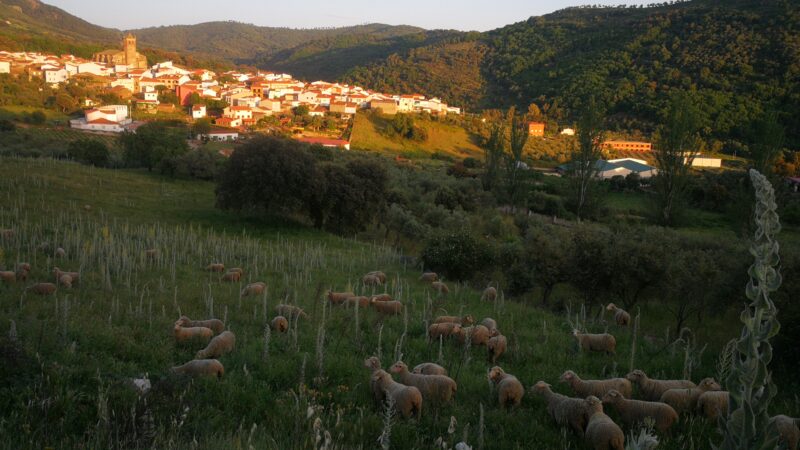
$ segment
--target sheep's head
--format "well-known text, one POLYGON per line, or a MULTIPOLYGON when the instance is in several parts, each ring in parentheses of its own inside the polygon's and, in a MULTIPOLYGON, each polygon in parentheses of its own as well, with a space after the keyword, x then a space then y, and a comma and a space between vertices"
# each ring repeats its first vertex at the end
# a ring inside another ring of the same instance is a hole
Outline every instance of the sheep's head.
POLYGON ((504 371, 501 367, 497 366, 493 366, 495 367, 491 368, 488 374, 488 379, 495 383, 506 374, 504 371))
POLYGON ((532 388, 532 390, 536 393, 541 393, 545 392, 550 389, 551 385, 543 381, 538 381, 532 388))
POLYGON ((645 373, 641 370, 637 369, 627 374, 625 378, 633 382, 641 382, 641 381, 646 379, 647 377, 645 373))
POLYGON ((392 365, 391 369, 390 369, 392 373, 399 373, 407 371, 408 369, 407 365, 403 362, 402 361, 398 361, 392 365))
POLYGON ((374 372, 374 373, 371 378, 372 381, 377 383, 381 383, 390 378, 390 376, 386 371, 379 369, 374 372))
POLYGON ((578 329, 574 329, 572 330, 572 334, 574 337, 578 337, 581 334, 578 329))
POLYGON ((699 383, 698 387, 705 391, 719 391, 722 389, 720 384, 713 378, 705 378, 699 383))
POLYGON ((381 368, 381 366, 380 362, 378 358, 374 356, 373 356, 364 360, 364 367, 376 370, 381 368))
POLYGON ((611 311, 612 311, 618 308, 616 306, 614 303, 609 303, 606 308, 606 310, 611 311))
POLYGON ((490 333, 491 337, 495 337, 500 335, 500 331, 496 328, 492 330, 491 331, 490 333))
POLYGON ((593 396, 588 396, 585 400, 588 409, 593 412, 603 412, 603 408, 602 403, 597 397, 593 396))
POLYGON ((612 403, 612 404, 616 402, 623 397, 621 395, 618 391, 612 389, 612 390, 608 391, 603 397, 602 402, 605 403, 612 403))
POLYGON ((564 382, 570 382, 575 379, 576 379, 576 375, 573 371, 569 370, 568 370, 563 373, 559 379, 559 381, 564 382))
POLYGON ((471 325, 475 323, 474 321, 474 317, 471 315, 467 315, 462 318, 462 324, 465 325, 471 325))

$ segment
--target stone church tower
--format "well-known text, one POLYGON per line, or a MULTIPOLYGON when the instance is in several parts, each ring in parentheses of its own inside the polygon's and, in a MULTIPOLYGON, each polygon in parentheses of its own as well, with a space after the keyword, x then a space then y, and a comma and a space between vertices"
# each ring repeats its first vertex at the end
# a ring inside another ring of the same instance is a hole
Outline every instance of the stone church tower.
POLYGON ((126 65, 136 65, 137 60, 138 56, 136 42, 136 37, 129 33, 123 40, 123 51, 126 65))

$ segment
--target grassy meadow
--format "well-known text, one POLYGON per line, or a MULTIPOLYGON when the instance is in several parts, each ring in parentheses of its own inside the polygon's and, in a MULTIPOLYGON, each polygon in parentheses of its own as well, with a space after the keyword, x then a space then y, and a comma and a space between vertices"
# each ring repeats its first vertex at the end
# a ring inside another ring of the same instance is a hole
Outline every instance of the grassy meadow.
MULTIPOLYGON (((489 366, 484 348, 426 342, 426 326, 437 314, 471 314, 478 320, 493 316, 510 344, 498 364, 528 387, 543 379, 561 393, 571 393, 557 378, 568 368, 587 379, 625 375, 631 368, 642 368, 653 378, 718 377, 727 369, 718 363, 723 343, 737 333, 736 314, 718 313, 686 341, 666 345, 664 336, 669 325, 655 304, 642 308, 638 332, 616 328, 599 309, 558 315, 500 297, 496 303, 481 302, 479 290, 450 282, 451 294, 441 299, 419 280, 420 268, 389 247, 335 237, 292 222, 238 217, 214 209, 213 183, 173 180, 139 171, 97 169, 61 161, 0 157, 0 228, 15 229, 14 237, 0 242, 0 266, 28 262, 34 267, 28 282, 0 286, 0 434, 3 448, 199 448, 339 449, 376 448, 381 433, 389 433, 388 448, 451 448, 462 440, 476 449, 585 449, 585 444, 573 434, 556 426, 545 410, 545 402, 529 393, 518 410, 502 411, 486 376, 489 366), (400 358, 411 367, 425 361, 440 362, 459 384, 454 403, 438 408, 424 404, 421 419, 388 418, 372 404, 364 358, 377 355, 385 368, 400 358), (236 335, 236 351, 220 358, 226 372, 222 379, 186 379, 169 374, 170 367, 188 362, 204 344, 176 345, 171 326, 182 313, 194 319, 221 318, 236 335), (384 289, 405 304, 405 314, 380 321, 373 311, 328 306, 322 297, 327 289, 372 293, 358 284, 361 276, 370 270, 383 270, 390 277, 384 289), (607 330, 618 337, 616 356, 579 353, 569 332, 576 323, 596 332, 607 330), (51 279, 52 267, 81 272, 80 284, 44 298, 25 291, 24 286, 51 279), (284 335, 265 331, 278 303, 298 304, 309 314, 284 335), (220 283, 218 275, 204 271, 205 266, 216 261, 245 269, 242 284, 220 283), (268 293, 255 299, 238 295, 243 283, 266 281, 268 293), (138 396, 128 380, 148 376, 153 390, 138 396), (58 259, 38 248, 43 243, 66 249, 66 258, 58 259), (146 248, 160 251, 155 261, 145 258, 146 248)), ((716 436, 715 426, 699 418, 686 418, 661 439, 660 449, 705 449, 716 436)), ((790 395, 782 395, 776 408, 796 412, 800 403, 790 395)))

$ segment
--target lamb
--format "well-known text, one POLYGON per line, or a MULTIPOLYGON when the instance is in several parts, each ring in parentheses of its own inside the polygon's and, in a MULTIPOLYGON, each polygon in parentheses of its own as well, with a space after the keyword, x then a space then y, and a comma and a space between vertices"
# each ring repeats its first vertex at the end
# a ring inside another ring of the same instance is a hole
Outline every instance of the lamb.
POLYGON ((272 319, 270 325, 272 330, 276 331, 279 333, 283 333, 287 331, 289 327, 288 320, 283 316, 279 315, 272 319))
POLYGON ((667 403, 625 399, 617 390, 610 390, 602 399, 603 403, 613 405, 623 422, 630 426, 640 423, 649 418, 653 420, 655 428, 662 433, 667 431, 678 419, 678 413, 667 403))
POLYGON ((484 326, 491 331, 494 331, 498 329, 497 324, 497 322, 493 319, 488 317, 483 319, 479 324, 484 326))
POLYGON ((308 315, 300 308, 293 305, 279 304, 275 306, 275 311, 278 315, 283 316, 292 320, 295 320, 297 317, 308 318, 308 315))
POLYGON ((66 288, 72 288, 72 282, 73 280, 71 276, 67 274, 63 274, 58 280, 59 285, 66 288))
POLYGON ((80 280, 80 273, 78 272, 69 272, 61 271, 59 267, 54 267, 53 272, 55 276, 55 280, 58 282, 63 275, 67 275, 71 277, 73 283, 78 283, 80 280))
POLYGON ((220 263, 210 263, 206 268, 206 270, 211 272, 222 273, 226 270, 224 264, 220 263))
POLYGON ((385 284, 387 278, 385 273, 381 271, 373 271, 366 274, 369 275, 374 276, 378 278, 380 280, 381 284, 385 284))
POLYGON ((371 370, 370 381, 370 390, 377 405, 381 405, 385 399, 385 391, 380 385, 377 379, 374 378, 377 371, 381 370, 381 365, 380 361, 377 357, 373 356, 364 360, 364 366, 371 370))
POLYGON ((481 299, 482 300, 484 300, 493 302, 496 300, 497 296, 497 292, 496 288, 490 286, 485 289, 482 294, 481 299))
POLYGON ((50 295, 56 292, 57 288, 55 284, 51 283, 38 283, 26 288, 29 290, 38 295, 47 296, 45 295, 50 295))
POLYGON ((154 260, 158 257, 159 253, 160 252, 156 249, 147 249, 146 251, 145 249, 145 254, 146 258, 150 260, 154 260))
POLYGON ((670 389, 687 389, 697 387, 694 383, 688 380, 663 380, 649 379, 643 371, 637 369, 627 374, 625 378, 638 385, 640 395, 643 400, 652 401, 658 401, 664 392, 670 389))
POLYGON ((585 400, 580 398, 574 398, 553 392, 550 385, 543 381, 538 381, 532 388, 533 392, 543 397, 547 403, 547 413, 554 419, 558 425, 571 427, 579 436, 583 436, 588 419, 588 412, 585 400))
POLYGON ((569 384, 578 397, 586 397, 592 395, 601 399, 609 390, 615 390, 619 392, 627 398, 631 398, 632 388, 629 380, 622 378, 616 378, 604 380, 582 380, 576 373, 571 370, 566 370, 560 378, 560 381, 569 384))
POLYGON ((429 363, 423 363, 416 366, 412 369, 412 373, 416 374, 429 375, 446 375, 448 374, 447 370, 443 367, 437 364, 428 362, 429 363))
POLYGON ((208 340, 213 336, 213 332, 210 328, 204 327, 183 327, 178 324, 175 324, 174 329, 174 335, 177 342, 185 342, 197 339, 200 340, 208 340))
POLYGON ((628 326, 631 318, 629 313, 622 309, 617 307, 614 303, 609 303, 606 308, 607 311, 612 311, 614 314, 614 319, 617 325, 622 326, 628 326))
POLYGON ((390 315, 401 315, 403 308, 403 304, 398 301, 377 301, 376 299, 372 299, 370 303, 379 314, 383 316, 390 315))
POLYGON ((235 335, 230 331, 225 331, 213 338, 204 349, 197 352, 195 359, 202 359, 217 358, 233 351, 235 347, 235 335))
POLYGON ((441 295, 445 295, 449 294, 449 289, 445 283, 437 281, 435 281, 431 283, 431 287, 441 295))
POLYGON ((694 388, 677 388, 669 389, 662 394, 660 398, 661 402, 668 404, 680 414, 690 412, 695 410, 698 398, 705 392, 710 391, 717 391, 721 390, 721 386, 712 378, 705 378, 694 388))
POLYGON ((370 302, 373 300, 381 302, 386 302, 395 300, 391 297, 391 295, 387 293, 381 293, 383 294, 378 294, 374 295, 369 298, 370 302))
POLYGON ((499 403, 502 407, 516 407, 520 405, 523 396, 525 392, 523 387, 519 380, 513 375, 505 373, 501 367, 495 366, 489 371, 488 376, 489 380, 493 382, 497 387, 498 391, 499 403))
POLYGON ((710 419, 715 420, 722 414, 727 415, 729 402, 729 392, 725 391, 709 391, 701 394, 697 401, 696 410, 710 419))
POLYGON ((506 337, 500 334, 496 334, 489 339, 486 344, 487 346, 488 357, 491 363, 494 364, 496 363, 497 359, 505 353, 507 346, 507 341, 506 337))
POLYGON ((454 323, 441 323, 430 325, 428 331, 428 335, 430 339, 438 339, 440 336, 445 338, 449 337, 453 335, 457 335, 461 332, 461 328, 460 324, 454 323))
POLYGON ((241 278, 242 274, 239 272, 233 272, 229 271, 222 276, 220 281, 227 282, 239 282, 241 278))
POLYGON ((244 297, 252 295, 261 295, 265 292, 266 288, 266 283, 262 282, 254 282, 256 283, 251 283, 247 285, 243 288, 241 292, 241 296, 244 297))
POLYGON ((798 424, 800 424, 800 419, 790 417, 783 415, 777 415, 769 419, 775 424, 776 429, 779 434, 779 443, 784 444, 784 448, 791 450, 796 450, 800 441, 800 428, 798 428, 798 424))
POLYGON ((16 273, 12 271, 0 271, 0 280, 1 280, 6 283, 12 283, 16 282, 17 278, 17 273, 16 273))
POLYGON ((221 334, 225 329, 225 323, 218 319, 198 320, 192 320, 186 316, 181 316, 176 322, 175 324, 185 328, 198 327, 203 327, 211 329, 215 334, 221 334))
POLYGON ((393 400, 395 409, 405 418, 415 415, 418 419, 421 413, 423 397, 420 390, 413 386, 408 386, 394 381, 389 373, 378 368, 370 379, 375 383, 376 388, 382 390, 387 395, 391 396, 393 400))
POLYGON ((361 280, 363 285, 366 286, 378 286, 382 285, 381 279, 377 276, 368 274, 368 275, 363 276, 361 280))
POLYGON ((330 303, 334 305, 338 305, 344 303, 347 299, 355 296, 355 294, 351 292, 338 292, 328 291, 327 297, 330 303))
POLYGON ((426 282, 432 283, 438 280, 438 275, 434 272, 426 272, 421 275, 420 280, 426 282))
POLYGON ((472 315, 466 315, 462 317, 454 316, 440 316, 436 318, 433 322, 434 324, 443 323, 457 323, 463 326, 468 326, 474 324, 474 319, 472 315))
POLYGON ((609 417, 603 411, 602 403, 596 396, 589 396, 584 400, 589 418, 586 429, 585 439, 594 450, 624 450, 625 436, 619 426, 609 417))
POLYGON ((460 331, 456 335, 460 343, 465 344, 467 337, 469 337, 472 346, 486 345, 492 333, 485 327, 481 325, 466 327, 462 327, 460 331))
POLYGON ((62 248, 60 247, 55 250, 54 255, 57 258, 65 258, 66 256, 66 251, 62 248))
POLYGON ((401 361, 397 361, 391 368, 391 372, 399 375, 400 382, 408 386, 413 386, 419 389, 424 400, 439 404, 443 404, 449 402, 455 394, 457 390, 457 385, 455 381, 449 377, 444 375, 427 375, 417 374, 409 372, 407 365, 401 361))
POLYGON ((205 359, 203 360, 192 360, 181 366, 172 367, 171 371, 176 374, 186 375, 191 377, 210 376, 215 376, 220 379, 224 376, 224 367, 217 359, 205 359))
POLYGON ((360 310, 369 307, 370 303, 369 298, 365 296, 354 296, 346 299, 344 303, 347 307, 354 307, 357 303, 360 310))
POLYGON ((576 339, 581 349, 590 351, 605 352, 612 355, 615 354, 616 344, 616 340, 614 336, 606 333, 600 334, 593 334, 581 333, 577 330, 573 330, 573 335, 576 339))

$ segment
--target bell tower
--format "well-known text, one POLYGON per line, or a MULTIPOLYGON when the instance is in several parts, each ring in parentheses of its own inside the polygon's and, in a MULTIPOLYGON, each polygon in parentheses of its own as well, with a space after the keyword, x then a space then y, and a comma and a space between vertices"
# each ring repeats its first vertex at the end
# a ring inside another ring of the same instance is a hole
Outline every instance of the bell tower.
POLYGON ((129 32, 123 41, 123 50, 125 61, 123 62, 127 65, 135 65, 137 62, 137 56, 136 37, 129 32))

